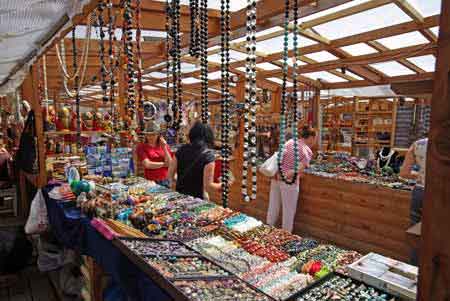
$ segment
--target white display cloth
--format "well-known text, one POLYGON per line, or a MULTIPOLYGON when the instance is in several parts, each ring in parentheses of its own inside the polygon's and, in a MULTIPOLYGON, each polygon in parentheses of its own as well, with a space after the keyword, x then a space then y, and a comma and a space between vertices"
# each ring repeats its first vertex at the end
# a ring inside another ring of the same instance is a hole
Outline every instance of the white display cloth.
POLYGON ((11 93, 21 84, 27 72, 30 65, 36 56, 40 54, 52 40, 48 40, 48 34, 54 31, 65 15, 68 21, 59 31, 70 26, 70 21, 73 16, 80 13, 83 7, 90 0, 0 0, 0 95, 11 93), (23 65, 23 61, 29 58, 25 63, 23 65), (21 66, 21 69, 15 70, 21 66), (17 71, 12 74, 11 71, 17 71))

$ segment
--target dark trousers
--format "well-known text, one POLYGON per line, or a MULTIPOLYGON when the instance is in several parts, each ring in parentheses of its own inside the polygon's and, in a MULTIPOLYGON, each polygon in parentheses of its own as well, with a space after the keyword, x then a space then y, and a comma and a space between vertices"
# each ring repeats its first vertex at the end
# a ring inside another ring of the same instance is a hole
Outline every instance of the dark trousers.
MULTIPOLYGON (((421 222, 422 218, 422 213, 424 193, 424 187, 416 185, 412 192, 412 197, 410 209, 410 218, 411 226, 421 222)), ((418 266, 418 249, 414 249, 411 251, 410 260, 411 264, 418 266)))

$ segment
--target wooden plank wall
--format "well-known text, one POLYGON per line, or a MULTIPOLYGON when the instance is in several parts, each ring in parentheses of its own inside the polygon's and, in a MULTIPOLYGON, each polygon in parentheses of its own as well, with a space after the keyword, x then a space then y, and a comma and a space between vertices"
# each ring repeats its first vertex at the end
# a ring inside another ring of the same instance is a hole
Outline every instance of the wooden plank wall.
MULTIPOLYGON (((360 251, 361 253, 375 252, 404 261, 409 259, 409 249, 405 232, 409 226, 409 208, 411 193, 373 185, 352 183, 344 180, 331 179, 310 175, 305 175, 301 182, 301 193, 294 228, 294 232, 305 236, 309 236, 334 243, 339 246, 360 251)), ((270 180, 259 173, 258 178, 258 197, 256 203, 245 203, 241 201, 240 190, 240 183, 234 183, 230 199, 230 208, 235 209, 259 219, 265 222, 267 212, 270 188, 270 180)))

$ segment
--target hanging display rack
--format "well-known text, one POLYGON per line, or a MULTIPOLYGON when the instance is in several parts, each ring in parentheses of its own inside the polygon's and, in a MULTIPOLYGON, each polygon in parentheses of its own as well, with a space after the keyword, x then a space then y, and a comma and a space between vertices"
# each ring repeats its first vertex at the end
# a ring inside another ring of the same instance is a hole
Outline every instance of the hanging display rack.
POLYGON ((286 141, 286 132, 289 112, 288 107, 287 78, 289 73, 288 58, 289 48, 288 50, 289 34, 289 30, 290 0, 285 0, 285 8, 283 56, 283 74, 280 119, 280 134, 279 149, 277 158, 278 170, 282 181, 288 184, 292 184, 296 183, 299 169, 298 133, 297 98, 297 71, 298 49, 298 1, 294 0, 293 12, 294 16, 293 39, 293 50, 294 54, 293 61, 293 72, 292 76, 293 82, 293 89, 292 98, 293 102, 292 123, 291 122, 293 138, 294 160, 294 173, 291 179, 288 178, 282 168, 282 161, 284 153, 284 148, 286 141))
POLYGON ((247 12, 246 31, 247 29, 246 46, 247 55, 246 64, 246 80, 245 93, 244 116, 244 138, 243 161, 242 194, 244 201, 248 202, 256 199, 257 185, 256 147, 256 94, 257 90, 256 83, 256 1, 252 0, 247 0, 247 12), (249 197, 248 188, 248 174, 251 174, 252 183, 251 188, 251 194, 249 197))

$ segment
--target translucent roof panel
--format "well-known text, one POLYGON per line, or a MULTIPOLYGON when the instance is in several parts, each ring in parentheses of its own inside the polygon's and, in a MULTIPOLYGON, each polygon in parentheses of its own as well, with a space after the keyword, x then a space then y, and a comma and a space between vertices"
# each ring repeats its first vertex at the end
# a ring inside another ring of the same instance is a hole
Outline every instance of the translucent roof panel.
MULTIPOLYGON (((260 63, 256 65, 256 67, 266 70, 276 70, 281 69, 281 68, 273 64, 266 62, 262 63, 260 63)), ((245 69, 244 70, 245 72, 245 69)))
POLYGON ((183 84, 193 84, 201 82, 202 81, 198 79, 193 77, 189 77, 187 78, 183 78, 182 81, 183 84))
POLYGON ((332 21, 324 24, 319 25, 314 28, 318 33, 327 38, 332 40, 350 36, 398 24, 405 22, 411 21, 411 18, 402 11, 399 7, 394 4, 389 4, 383 6, 332 21))
POLYGON ((230 59, 233 60, 238 61, 245 60, 247 58, 247 54, 245 53, 233 50, 230 50, 230 59))
POLYGON ((325 71, 321 71, 317 72, 307 73, 302 74, 302 75, 310 78, 316 80, 320 79, 324 81, 332 83, 339 82, 347 82, 347 80, 345 79, 325 71))
POLYGON ((235 69, 238 70, 242 72, 246 72, 246 67, 239 67, 235 69))
POLYGON ((364 43, 360 43, 356 44, 343 47, 341 47, 341 49, 353 56, 357 56, 375 53, 378 52, 377 50, 370 46, 364 43))
POLYGON ((306 57, 313 60, 318 62, 322 62, 336 60, 339 58, 330 53, 326 51, 321 51, 319 52, 312 53, 310 54, 306 54, 305 57, 306 57))
POLYGON ((222 78, 221 77, 221 71, 218 71, 214 72, 208 74, 208 79, 213 80, 222 78))
POLYGON ((201 69, 194 64, 186 63, 187 62, 182 62, 181 65, 181 69, 182 73, 194 72, 195 71, 199 70, 201 69))
POLYGON ((208 57, 208 61, 211 62, 217 63, 221 63, 221 58, 220 54, 212 54, 214 55, 209 55, 208 57))
POLYGON ((434 27, 430 28, 430 29, 437 37, 439 34, 439 26, 434 27))
MULTIPOLYGON (((279 37, 272 38, 267 40, 257 42, 256 49, 257 51, 261 51, 265 53, 272 54, 270 53, 282 52, 283 50, 284 37, 283 36, 279 36, 279 37)), ((300 36, 299 39, 299 47, 302 47, 310 45, 316 44, 316 42, 307 38, 300 36)), ((288 48, 291 49, 293 48, 293 34, 289 34, 288 37, 289 41, 288 42, 288 48)))
POLYGON ((441 0, 408 0, 409 3, 421 13, 421 15, 425 17, 440 14, 441 8, 441 0))
POLYGON ((380 43, 386 47, 390 49, 396 49, 406 47, 423 44, 428 44, 429 42, 421 33, 417 31, 412 31, 414 32, 409 32, 404 34, 388 37, 377 40, 380 43))
POLYGON ((149 74, 150 77, 162 79, 162 78, 166 78, 167 74, 160 72, 153 72, 149 74))
POLYGON ((305 22, 334 13, 338 12, 344 9, 351 7, 367 2, 372 1, 370 0, 355 0, 327 9, 299 19, 300 22, 305 22))
POLYGON ((278 26, 274 26, 274 27, 264 30, 260 31, 256 33, 256 37, 260 37, 266 35, 279 31, 282 31, 283 29, 282 27, 278 26))
POLYGON ((388 61, 390 62, 384 62, 380 63, 372 64, 370 66, 380 71, 388 76, 392 77, 393 76, 397 76, 415 74, 413 71, 397 62, 393 61, 388 61))
POLYGON ((427 55, 423 56, 420 56, 406 59, 409 61, 413 63, 419 67, 427 72, 433 72, 435 71, 436 59, 434 55, 427 55))
MULTIPOLYGON (((272 78, 268 78, 268 80, 276 83, 282 85, 283 83, 282 79, 273 77, 272 78)), ((287 87, 291 87, 293 86, 292 82, 287 81, 286 87, 287 85, 287 87)))

